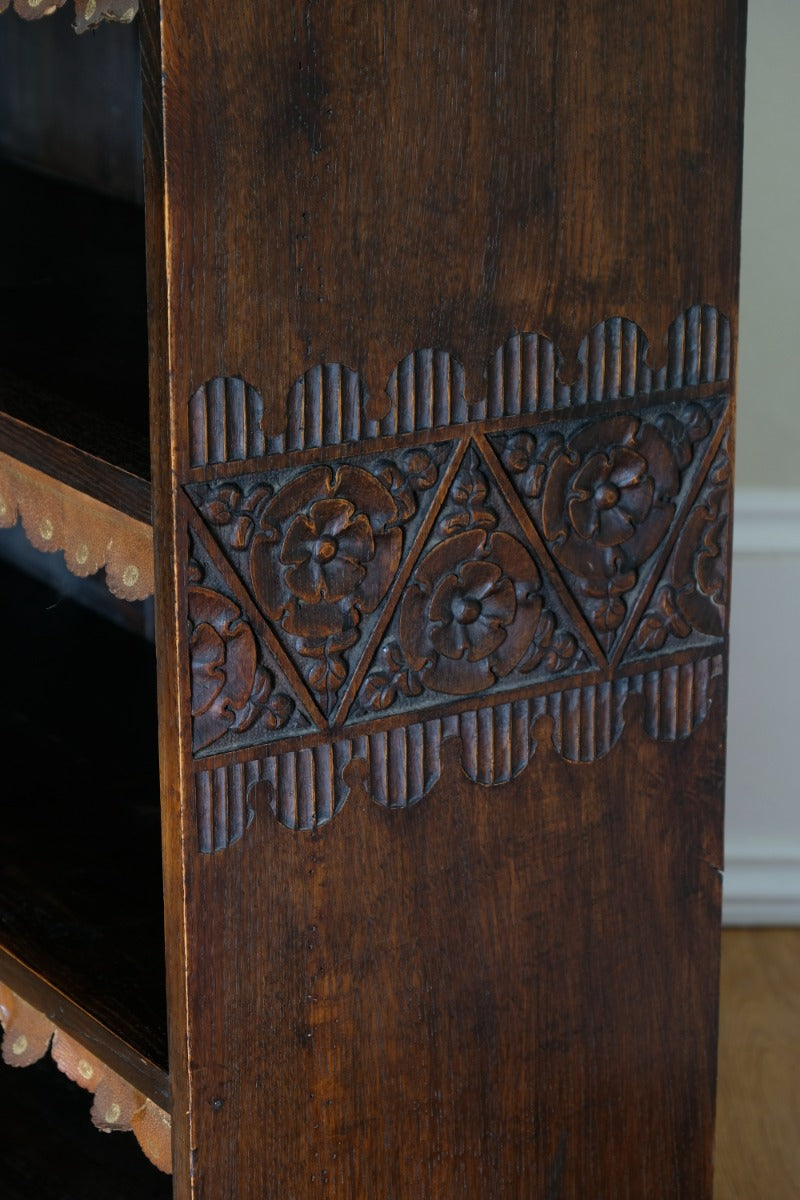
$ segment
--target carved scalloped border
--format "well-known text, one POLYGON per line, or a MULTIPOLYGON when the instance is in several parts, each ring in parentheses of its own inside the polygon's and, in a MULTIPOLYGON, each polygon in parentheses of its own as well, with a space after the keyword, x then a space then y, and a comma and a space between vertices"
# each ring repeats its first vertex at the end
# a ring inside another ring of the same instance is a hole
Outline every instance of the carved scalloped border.
MULTIPOLYGON (((139 10, 139 0, 74 0, 76 20, 74 27, 76 33, 82 33, 87 30, 95 28, 105 21, 127 24, 133 21, 139 10)), ((52 15, 65 4, 65 0, 13 0, 13 10, 25 20, 36 20, 52 15)), ((0 14, 9 8, 12 0, 0 0, 0 14)))
POLYGON ((453 353, 437 348, 418 349, 405 356, 391 374, 383 396, 375 405, 359 372, 341 363, 317 364, 292 383, 286 402, 286 423, 283 432, 265 430, 266 412, 262 392, 240 377, 217 377, 203 383, 189 401, 189 462, 195 468, 250 460, 478 422, 530 415, 558 415, 600 404, 729 381, 731 363, 731 333, 729 319, 712 305, 696 303, 674 319, 668 330, 666 362, 656 369, 647 364, 651 343, 641 327, 626 317, 612 317, 600 322, 583 338, 577 354, 578 374, 572 385, 562 381, 564 359, 554 343, 542 333, 513 332, 487 362, 485 394, 472 400, 465 393, 464 369, 453 353))
MULTIPOLYGON (((448 350, 420 349, 405 356, 390 376, 383 399, 374 403, 359 372, 338 362, 313 366, 291 386, 287 401, 284 431, 267 430, 267 411, 260 391, 240 377, 216 377, 195 390, 188 405, 190 480, 218 478, 217 468, 290 456, 308 451, 359 444, 412 434, 459 436, 459 426, 482 424, 493 430, 587 415, 605 405, 649 401, 727 384, 731 367, 730 321, 712 305, 696 303, 675 318, 667 331, 665 364, 649 366, 650 341, 636 322, 618 316, 599 322, 579 344, 575 382, 563 382, 564 359, 550 339, 540 333, 512 333, 487 362, 485 393, 474 401, 466 396, 464 368, 448 350)), ((718 645, 681 659, 613 678, 564 686, 540 693, 428 719, 422 715, 395 728, 375 730, 271 753, 265 748, 211 765, 195 764, 199 850, 210 853, 240 839, 264 803, 287 828, 310 831, 328 822, 343 806, 353 786, 363 786, 382 807, 401 808, 417 803, 440 777, 442 743, 449 738, 460 738, 462 766, 468 777, 487 786, 507 781, 522 771, 537 749, 533 726, 543 715, 553 719, 552 743, 566 760, 591 763, 610 751, 625 727, 624 702, 631 696, 641 696, 643 728, 656 740, 686 738, 708 714, 711 682, 723 669, 718 645)))
POLYGON ((107 586, 117 597, 129 600, 143 600, 154 592, 153 536, 151 527, 0 452, 0 528, 11 528, 20 518, 28 540, 39 550, 49 552, 63 550, 66 565, 73 574, 84 578, 105 566, 107 586))
MULTIPOLYGON (((494 690, 488 704, 494 704, 540 694, 545 686, 562 691, 582 684, 608 682, 614 675, 623 659, 631 637, 652 592, 662 574, 662 569, 689 510, 727 428, 727 401, 712 395, 688 406, 693 411, 706 404, 711 418, 700 439, 703 448, 692 468, 692 474, 681 483, 682 497, 675 510, 668 535, 642 575, 642 585, 622 626, 621 637, 610 655, 600 648, 587 625, 578 599, 563 586, 559 594, 548 593, 546 602, 551 605, 562 603, 568 618, 564 628, 571 628, 591 659, 581 669, 566 658, 562 664, 558 659, 532 680, 526 675, 508 676, 494 690), (592 657, 599 666, 599 675, 590 671, 592 657)), ((352 670, 346 690, 337 709, 326 719, 317 712, 318 731, 332 730, 331 737, 347 736, 346 720, 352 704, 366 678, 392 686, 394 666, 390 657, 380 661, 380 648, 392 650, 392 635, 397 636, 396 609, 398 594, 418 558, 422 546, 430 544, 423 539, 411 547, 387 601, 379 613, 379 619, 352 670), (378 674, 369 678, 365 675, 373 667, 378 674)), ((473 456, 475 470, 484 469, 500 490, 491 503, 510 504, 507 515, 512 516, 517 523, 505 525, 506 533, 515 533, 531 546, 545 578, 559 580, 558 570, 529 513, 525 508, 503 465, 485 437, 471 433, 457 440, 461 450, 451 461, 454 473, 473 456)), ((445 696, 428 693, 425 698, 404 703, 393 709, 382 703, 372 706, 374 711, 363 709, 350 724, 351 729, 369 734, 377 727, 386 727, 385 717, 399 719, 404 724, 424 722, 429 716, 486 704, 484 688, 474 687, 471 702, 466 695, 449 702, 445 696)), ((230 567, 212 537, 206 546, 210 555, 213 548, 218 555, 217 566, 222 573, 229 571, 223 590, 227 595, 228 589, 271 654, 275 670, 285 646, 271 628, 262 622, 261 614, 236 566, 230 567)), ((294 747, 288 744, 292 737, 275 726, 237 742, 206 742, 199 748, 198 755, 226 765, 232 760, 227 755, 239 756, 247 752, 278 755, 294 747), (278 743, 266 748, 265 742, 278 743)), ((701 629, 692 644, 671 642, 669 649, 679 651, 682 658, 703 656, 717 647, 723 630, 701 629)), ((645 671, 645 659, 649 668, 663 664, 665 656, 654 659, 653 653, 640 647, 633 655, 630 670, 645 671)), ((427 506, 428 531, 432 530, 442 511, 441 504, 449 487, 443 480, 443 489, 427 506)), ((303 702, 306 712, 316 711, 301 675, 288 685, 294 688, 298 704, 303 702)), ((194 534, 205 543, 206 530, 193 516, 190 520, 194 534)), ((667 415, 675 408, 659 398, 655 411, 667 415)), ((684 639, 692 630, 672 621, 677 637, 684 639)), ((586 430, 586 416, 570 421, 586 430)), ((402 691, 405 696, 423 696, 417 680, 417 692, 402 691)), ((295 727, 290 733, 295 736, 310 732, 312 727, 305 730, 295 727)), ((665 628, 658 651, 667 640, 669 629, 665 628)), ((245 483, 240 479, 233 481, 234 490, 245 483)), ((243 698, 230 695, 234 706, 243 698)), ((223 527, 237 529, 228 521, 222 521, 223 527)), ((220 518, 229 514, 223 503, 220 518)), ((683 463, 682 473, 689 471, 689 464, 683 463)), ((370 463, 369 457, 352 461, 370 463)), ((424 450, 412 450, 405 453, 424 453, 424 450)), ((600 414, 600 423, 607 418, 600 414)), ((309 745, 305 737, 302 744, 309 745)))
POLYGON ((94 1095, 91 1118, 94 1125, 103 1132, 132 1131, 146 1156, 161 1172, 172 1173, 171 1140, 171 1118, 168 1114, 56 1026, 44 1015, 23 1000, 6 985, 0 982, 0 1023, 3 1029, 2 1058, 11 1067, 26 1067, 38 1061, 49 1051, 58 1067, 68 1078, 94 1095))
POLYGON ((429 793, 440 777, 444 742, 454 738, 461 740, 461 767, 468 778, 487 787, 505 783, 519 775, 532 760, 538 745, 534 727, 544 716, 553 720, 552 745, 566 761, 589 764, 607 755, 619 739, 626 724, 626 702, 639 696, 642 727, 653 740, 671 742, 689 737, 706 718, 711 708, 714 681, 723 671, 722 655, 718 654, 618 678, 475 709, 274 755, 264 755, 213 769, 195 771, 195 787, 199 848, 203 854, 224 849, 241 838, 265 803, 283 826, 296 831, 311 831, 327 823, 341 810, 356 783, 362 784, 375 803, 392 810, 414 806, 429 793))

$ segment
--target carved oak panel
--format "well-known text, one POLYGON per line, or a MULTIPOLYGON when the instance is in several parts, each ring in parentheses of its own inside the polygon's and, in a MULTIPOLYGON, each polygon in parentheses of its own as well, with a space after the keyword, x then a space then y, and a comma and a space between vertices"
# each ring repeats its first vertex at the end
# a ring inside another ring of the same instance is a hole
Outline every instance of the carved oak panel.
POLYGON ((357 783, 380 804, 401 809, 419 800, 440 777, 442 742, 457 737, 465 774, 489 786, 522 772, 543 735, 570 761, 590 762, 606 753, 621 735, 628 701, 635 696, 646 731, 656 739, 686 738, 708 712, 725 630, 729 473, 726 445, 730 337, 727 319, 710 306, 698 304, 672 322, 664 366, 650 367, 648 339, 631 320, 602 321, 580 344, 576 380, 567 385, 557 348, 540 333, 513 333, 487 364, 485 396, 469 399, 458 360, 443 350, 417 350, 399 362, 381 398, 373 398, 354 369, 327 363, 308 371, 288 391, 285 428, 268 430, 260 391, 235 377, 209 381, 194 394, 189 405, 191 468, 183 489, 191 546, 188 625, 200 849, 219 849, 240 836, 262 803, 291 829, 311 829, 333 817, 357 783))

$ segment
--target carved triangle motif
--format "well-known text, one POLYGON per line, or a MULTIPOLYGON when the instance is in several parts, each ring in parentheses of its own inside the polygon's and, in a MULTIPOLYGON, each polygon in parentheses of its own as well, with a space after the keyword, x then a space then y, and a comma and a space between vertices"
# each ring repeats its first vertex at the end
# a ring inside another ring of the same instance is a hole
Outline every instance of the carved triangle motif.
POLYGON ((453 444, 433 445, 375 457, 270 473, 269 484, 261 474, 240 475, 220 482, 188 485, 186 489, 198 513, 276 638, 293 664, 320 711, 328 717, 364 648, 367 637, 380 619, 387 619, 386 598, 429 508, 435 507, 453 444))
POLYGON ((726 407, 724 400, 715 399, 613 414, 582 422, 561 422, 543 429, 520 430, 491 436, 491 442, 561 574, 608 658, 624 640, 639 597, 651 586, 663 546, 687 495, 691 492, 726 407))
POLYGON ((467 452, 439 514, 438 521, 421 554, 391 624, 366 677, 351 714, 356 719, 411 706, 416 709, 445 700, 523 686, 561 674, 575 675, 594 666, 526 536, 505 502, 477 448, 473 444, 467 452))
POLYGON ((730 487, 731 469, 726 437, 716 455, 688 517, 683 524, 665 569, 652 593, 648 607, 638 624, 626 654, 626 659, 637 659, 677 648, 715 643, 723 635, 728 597, 727 565, 730 533, 730 487))
POLYGON ((200 542, 192 538, 187 601, 191 671, 191 699, 193 750, 197 754, 233 750, 255 744, 271 736, 305 732, 312 728, 312 723, 281 668, 264 644, 256 621, 250 620, 241 599, 233 596, 200 542))

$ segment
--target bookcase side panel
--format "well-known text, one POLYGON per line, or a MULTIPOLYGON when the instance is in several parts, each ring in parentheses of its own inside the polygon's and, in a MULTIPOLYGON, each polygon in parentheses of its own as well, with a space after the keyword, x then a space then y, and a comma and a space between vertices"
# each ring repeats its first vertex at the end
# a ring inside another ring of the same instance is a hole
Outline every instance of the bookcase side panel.
POLYGON ((382 1196, 711 1196, 722 788, 736 326, 744 12, 741 3, 549 4, 306 4, 218 6, 162 0, 160 93, 165 330, 155 434, 162 608, 162 754, 166 755, 168 925, 174 917, 173 1029, 177 1091, 186 1110, 182 1184, 187 1197, 382 1196))

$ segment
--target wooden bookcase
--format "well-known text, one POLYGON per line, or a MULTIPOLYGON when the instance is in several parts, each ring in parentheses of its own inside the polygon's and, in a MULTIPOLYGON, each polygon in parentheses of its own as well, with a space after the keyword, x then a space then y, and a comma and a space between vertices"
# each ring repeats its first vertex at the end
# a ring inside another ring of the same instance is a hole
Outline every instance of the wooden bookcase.
MULTIPOLYGON (((525 1198, 711 1200, 715 1085, 725 688, 745 15, 739 0, 602 3, 231 3, 144 0, 140 17, 145 206, 0 162, 3 324, 0 340, 0 523, 20 522, 39 550, 58 548, 78 576, 105 567, 114 621, 1 563, 0 609, 11 666, 4 691, 0 986, 6 1060, 35 1058, 56 1029, 53 1058, 92 1093, 100 1125, 130 1124, 155 1159, 171 1137, 173 1177, 109 1171, 107 1195, 173 1195, 178 1200, 525 1198), (154 644, 143 607, 155 593, 154 644)), ((39 1196, 66 1197, 44 1152, 39 1196)), ((14 1108, 14 1072, 4 1071, 0 1104, 14 1108)))

